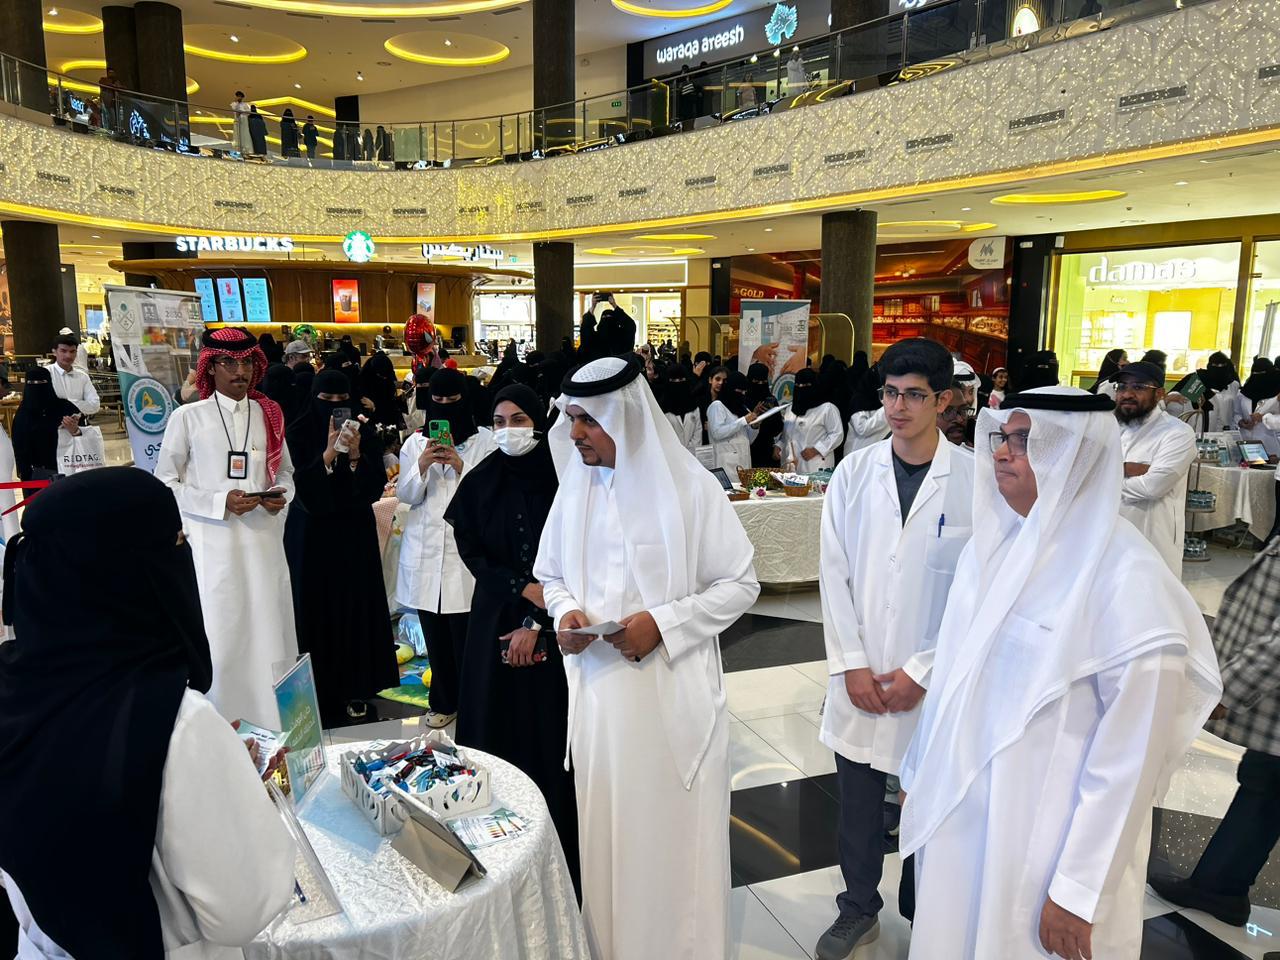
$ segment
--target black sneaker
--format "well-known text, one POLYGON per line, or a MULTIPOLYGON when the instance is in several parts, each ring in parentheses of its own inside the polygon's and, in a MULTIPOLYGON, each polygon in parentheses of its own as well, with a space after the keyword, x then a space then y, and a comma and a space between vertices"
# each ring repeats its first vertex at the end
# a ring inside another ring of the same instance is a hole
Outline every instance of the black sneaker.
POLYGON ((858 948, 875 941, 879 937, 880 929, 877 916, 872 915, 841 915, 821 937, 815 949, 815 960, 850 960, 858 948))
POLYGON ((1252 906, 1247 896, 1235 896, 1219 894, 1203 890, 1193 885, 1190 879, 1182 879, 1166 876, 1152 876, 1147 880, 1154 892, 1163 899, 1179 906, 1204 912, 1229 925, 1243 927, 1248 921, 1252 906))

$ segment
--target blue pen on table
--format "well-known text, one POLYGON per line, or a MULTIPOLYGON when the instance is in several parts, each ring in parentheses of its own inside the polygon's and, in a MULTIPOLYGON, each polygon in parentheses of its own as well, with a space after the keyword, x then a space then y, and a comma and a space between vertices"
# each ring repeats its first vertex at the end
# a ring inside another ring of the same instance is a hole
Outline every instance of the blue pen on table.
POLYGON ((940 514, 937 533, 937 538, 940 538, 941 534, 945 521, 945 514, 940 514))
POLYGON ((295 878, 295 893, 301 903, 305 905, 308 901, 298 881, 295 878))

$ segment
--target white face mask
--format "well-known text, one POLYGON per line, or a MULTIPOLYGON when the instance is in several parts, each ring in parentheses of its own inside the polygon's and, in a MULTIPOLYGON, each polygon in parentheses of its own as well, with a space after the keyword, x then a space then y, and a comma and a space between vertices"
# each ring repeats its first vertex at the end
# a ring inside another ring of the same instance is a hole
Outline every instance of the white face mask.
POLYGON ((535 429, 531 427, 510 427, 494 430, 494 438, 499 449, 507 455, 516 457, 525 455, 534 449, 538 443, 535 429))

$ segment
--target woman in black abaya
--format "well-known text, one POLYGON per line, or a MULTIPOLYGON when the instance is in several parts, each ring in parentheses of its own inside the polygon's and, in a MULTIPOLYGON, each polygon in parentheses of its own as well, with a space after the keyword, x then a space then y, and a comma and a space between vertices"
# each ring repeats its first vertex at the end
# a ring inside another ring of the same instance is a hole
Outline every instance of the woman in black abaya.
POLYGON ((568 693, 561 655, 532 570, 542 529, 559 485, 546 437, 547 417, 540 396, 527 385, 512 385, 496 394, 493 421, 499 448, 465 474, 443 517, 453 528, 459 555, 476 580, 465 647, 461 663, 457 734, 458 741, 501 757, 527 773, 542 791, 559 834, 576 888, 579 874, 577 818, 573 776, 564 770, 568 693), (530 663, 530 653, 539 636, 545 642, 546 660, 530 663), (501 658, 501 640, 505 637, 513 644, 509 663, 501 658), (521 628, 529 617, 538 630, 521 628))
POLYGON ((58 432, 63 418, 67 416, 80 417, 80 411, 69 401, 58 396, 53 389, 50 372, 45 367, 33 366, 27 370, 22 399, 15 414, 12 438, 16 469, 20 480, 47 479, 58 472, 57 454, 58 432))
POLYGON ((398 674, 372 503, 379 500, 386 482, 381 446, 371 425, 361 427, 358 444, 347 453, 337 452, 339 433, 332 425, 334 411, 345 410, 350 418, 359 408, 351 399, 348 377, 340 370, 326 369, 316 374, 309 407, 287 427, 287 440, 294 465, 295 496, 285 528, 285 547, 292 581, 299 650, 312 656, 322 719, 326 727, 341 725, 367 715, 367 701, 381 690, 398 685, 398 674))

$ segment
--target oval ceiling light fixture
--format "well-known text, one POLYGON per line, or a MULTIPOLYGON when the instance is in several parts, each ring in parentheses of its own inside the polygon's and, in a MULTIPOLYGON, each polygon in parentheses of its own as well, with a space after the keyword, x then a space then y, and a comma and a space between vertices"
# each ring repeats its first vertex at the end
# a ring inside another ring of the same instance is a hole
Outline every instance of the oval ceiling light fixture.
POLYGON ((957 220, 908 220, 904 221, 887 221, 878 223, 877 232, 902 236, 935 236, 951 234, 965 234, 983 232, 995 228, 997 224, 989 222, 969 222, 957 220))
MULTIPOLYGON (((60 72, 67 74, 83 70, 95 72, 104 71, 108 63, 103 59, 81 58, 64 61, 60 66, 60 72)), ((85 83, 63 80, 62 85, 67 89, 75 90, 80 92, 95 93, 99 91, 97 83, 85 83)), ((191 95, 199 91, 201 85, 188 75, 186 79, 186 94, 191 95)), ((49 77, 50 86, 57 86, 57 78, 49 77)))
POLYGON ((695 7, 685 8, 665 8, 651 7, 625 0, 611 0, 614 7, 623 12, 636 16, 653 18, 678 19, 699 17, 718 12, 731 4, 733 0, 715 0, 695 7))
POLYGON ((64 7, 50 7, 42 23, 44 32, 56 34, 77 35, 89 35, 102 33, 104 29, 102 20, 95 15, 64 7))
POLYGON ((352 18, 384 18, 395 19, 432 18, 498 11, 524 4, 529 0, 446 0, 434 3, 348 3, 341 0, 236 0, 237 5, 300 14, 352 18))
POLYGON ((634 236, 632 239, 642 241, 676 242, 704 241, 718 239, 715 235, 700 233, 653 233, 634 236))
POLYGON ((695 247, 682 247, 662 245, 624 245, 620 246, 589 248, 583 252, 591 255, 613 257, 648 258, 658 258, 678 256, 691 256, 703 254, 705 250, 695 247))
POLYGON ((306 48, 287 37, 263 31, 235 28, 214 24, 191 24, 184 27, 184 50, 187 54, 209 60, 222 62, 263 65, 276 65, 299 62, 309 56, 306 48), (224 41, 230 41, 234 49, 223 48, 224 41))
POLYGON ((404 61, 432 66, 451 67, 478 67, 499 63, 510 57, 511 51, 505 44, 487 37, 450 32, 447 36, 441 32, 426 30, 396 35, 386 40, 383 45, 385 50, 393 56, 404 61))
POLYGON ((1085 191, 1035 194, 1027 193, 1012 193, 993 197, 991 203, 1001 205, 1064 205, 1103 202, 1123 198, 1128 193, 1118 190, 1085 191))

